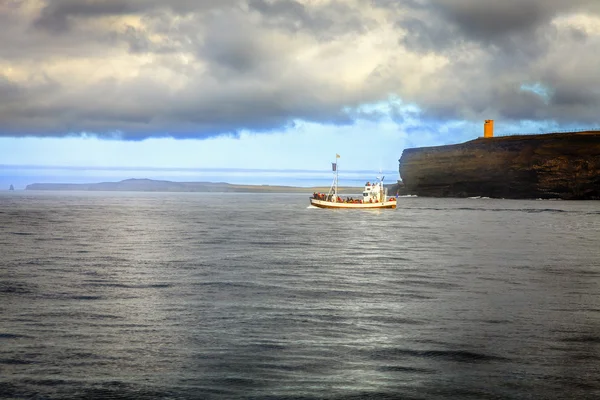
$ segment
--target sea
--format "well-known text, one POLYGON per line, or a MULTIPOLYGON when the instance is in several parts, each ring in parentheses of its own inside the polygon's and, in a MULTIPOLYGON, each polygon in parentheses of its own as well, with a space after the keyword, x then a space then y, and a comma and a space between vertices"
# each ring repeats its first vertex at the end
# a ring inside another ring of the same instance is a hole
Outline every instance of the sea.
POLYGON ((600 202, 399 197, 397 210, 363 211, 310 208, 308 194, 65 192, 4 191, 0 193, 0 399, 593 399, 600 398, 600 202))

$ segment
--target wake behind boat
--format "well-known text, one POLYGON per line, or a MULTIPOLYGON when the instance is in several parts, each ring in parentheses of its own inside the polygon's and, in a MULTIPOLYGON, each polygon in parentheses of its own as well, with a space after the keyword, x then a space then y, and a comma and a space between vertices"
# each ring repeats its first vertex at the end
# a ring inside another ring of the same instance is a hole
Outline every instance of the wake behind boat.
POLYGON ((383 176, 380 180, 378 177, 375 183, 366 182, 361 198, 356 199, 349 197, 342 199, 338 194, 338 166, 337 159, 341 157, 336 154, 336 162, 332 164, 332 170, 334 174, 333 182, 328 193, 314 193, 310 200, 310 204, 315 207, 324 208, 347 209, 396 209, 396 199, 391 197, 387 200, 387 189, 383 185, 383 176))

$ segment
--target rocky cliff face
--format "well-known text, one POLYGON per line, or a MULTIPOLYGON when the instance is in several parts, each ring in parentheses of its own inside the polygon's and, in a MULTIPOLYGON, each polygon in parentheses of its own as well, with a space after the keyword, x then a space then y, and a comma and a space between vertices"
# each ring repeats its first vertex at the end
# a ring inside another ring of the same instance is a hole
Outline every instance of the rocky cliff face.
POLYGON ((518 199, 536 198, 587 199, 600 199, 600 132, 586 132, 527 136, 500 137, 488 139, 478 139, 461 144, 435 147, 406 149, 401 156, 399 170, 404 186, 402 192, 421 196, 438 197, 471 197, 475 196, 518 199))

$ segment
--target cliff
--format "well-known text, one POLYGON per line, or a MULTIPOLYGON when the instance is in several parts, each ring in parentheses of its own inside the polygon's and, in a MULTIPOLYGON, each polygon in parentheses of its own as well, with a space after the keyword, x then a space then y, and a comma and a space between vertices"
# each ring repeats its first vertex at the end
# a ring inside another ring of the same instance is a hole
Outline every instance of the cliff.
POLYGON ((548 198, 573 199, 600 199, 600 132, 565 133, 487 138, 481 138, 460 144, 435 147, 405 149, 399 161, 399 170, 404 186, 402 193, 430 197, 472 197, 477 196, 499 198, 522 199, 548 198))

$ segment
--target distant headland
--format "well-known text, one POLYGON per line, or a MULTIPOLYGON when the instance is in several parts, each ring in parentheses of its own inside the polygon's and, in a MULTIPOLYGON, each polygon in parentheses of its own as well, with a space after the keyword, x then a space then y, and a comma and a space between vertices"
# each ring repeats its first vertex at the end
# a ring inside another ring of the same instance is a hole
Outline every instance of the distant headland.
MULTIPOLYGON (((232 184, 220 182, 178 182, 162 180, 144 179, 128 179, 117 182, 108 182, 83 184, 61 183, 35 183, 26 186, 25 190, 38 191, 126 191, 153 192, 191 192, 238 193, 302 193, 327 192, 330 187, 306 187, 284 186, 260 185, 246 185, 232 184)), ((343 193, 360 193, 363 188, 355 187, 340 187, 339 190, 343 193)))

